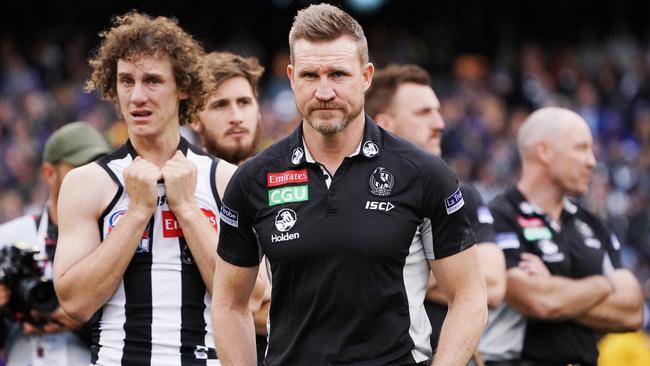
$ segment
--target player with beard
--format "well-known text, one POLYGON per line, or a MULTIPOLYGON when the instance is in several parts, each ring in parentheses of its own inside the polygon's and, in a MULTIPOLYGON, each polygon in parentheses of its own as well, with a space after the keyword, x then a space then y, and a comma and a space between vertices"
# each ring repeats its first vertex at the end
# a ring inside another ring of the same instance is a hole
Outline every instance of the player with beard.
MULTIPOLYGON (((198 133, 204 148, 207 152, 238 166, 251 157, 257 150, 261 134, 260 122, 261 118, 258 101, 258 82, 264 70, 255 57, 245 57, 228 52, 211 52, 204 57, 204 64, 214 83, 214 92, 209 98, 205 107, 191 123, 191 128, 198 133)), ((266 337, 268 333, 266 324, 271 297, 271 289, 263 261, 249 305, 253 313, 255 324, 258 361, 262 362, 267 343, 266 337)))
POLYGON ((260 123, 261 119, 258 101, 258 82, 264 70, 255 57, 244 57, 228 52, 213 52, 205 56, 205 65, 211 74, 215 85, 214 93, 210 97, 204 109, 199 113, 199 117, 190 124, 193 130, 197 132, 206 151, 237 166, 252 156, 258 147, 261 135, 260 123))

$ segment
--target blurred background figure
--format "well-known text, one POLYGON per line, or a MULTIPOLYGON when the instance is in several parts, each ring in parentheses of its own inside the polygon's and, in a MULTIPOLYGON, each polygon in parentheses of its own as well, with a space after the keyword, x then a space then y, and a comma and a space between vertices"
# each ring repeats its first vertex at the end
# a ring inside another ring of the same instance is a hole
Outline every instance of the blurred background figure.
MULTIPOLYGON (((432 87, 429 73, 419 66, 412 64, 397 65, 393 64, 376 71, 371 86, 366 93, 366 112, 383 128, 407 140, 420 148, 437 156, 441 156, 441 140, 445 124, 440 112, 440 103, 432 87)), ((505 271, 505 260, 502 250, 494 243, 495 238, 492 226, 493 219, 488 208, 475 188, 466 184, 461 184, 460 188, 465 201, 465 212, 477 238, 479 259, 487 290, 489 307, 494 308, 502 302, 505 295, 506 282, 505 271)), ((426 297, 425 305, 432 327, 431 346, 435 352, 439 335, 447 310, 447 301, 432 275, 430 275, 429 287, 426 297)), ((430 225, 424 225, 419 228, 422 239, 430 237, 430 225)))
POLYGON ((41 273, 51 281, 52 275, 52 261, 55 254, 58 235, 58 219, 57 204, 60 186, 66 174, 72 169, 86 164, 111 151, 111 147, 101 133, 86 122, 75 122, 66 125, 53 133, 46 141, 40 173, 48 191, 48 200, 40 214, 24 216, 0 225, 0 244, 6 247, 0 250, 0 270, 4 273, 3 282, 0 286, 0 305, 4 307, 10 322, 5 343, 8 365, 47 365, 51 366, 81 365, 90 363, 89 331, 66 315, 59 306, 51 282, 34 285, 28 284, 32 278, 39 279, 41 273), (10 251, 8 246, 21 242, 29 246, 10 251), (25 294, 25 288, 31 289, 25 294))

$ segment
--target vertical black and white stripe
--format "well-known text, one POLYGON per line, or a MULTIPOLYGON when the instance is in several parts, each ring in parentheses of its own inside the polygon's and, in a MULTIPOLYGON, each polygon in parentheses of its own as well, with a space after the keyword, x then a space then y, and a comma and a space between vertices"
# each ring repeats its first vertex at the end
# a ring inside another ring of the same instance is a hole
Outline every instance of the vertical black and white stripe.
MULTIPOLYGON (((164 183, 158 184, 159 204, 146 229, 141 242, 116 291, 97 314, 94 331, 91 364, 96 365, 218 365, 212 331, 210 312, 211 299, 184 238, 174 233, 178 232, 166 201, 164 183)), ((97 161, 119 186, 116 196, 99 220, 99 229, 104 240, 110 232, 119 222, 117 217, 128 208, 129 198, 124 187, 123 170, 131 164, 137 153, 128 141, 123 147, 97 161)), ((182 138, 179 147, 198 168, 196 197, 200 209, 211 211, 217 217, 220 202, 216 191, 215 172, 218 161, 202 152, 182 138)))

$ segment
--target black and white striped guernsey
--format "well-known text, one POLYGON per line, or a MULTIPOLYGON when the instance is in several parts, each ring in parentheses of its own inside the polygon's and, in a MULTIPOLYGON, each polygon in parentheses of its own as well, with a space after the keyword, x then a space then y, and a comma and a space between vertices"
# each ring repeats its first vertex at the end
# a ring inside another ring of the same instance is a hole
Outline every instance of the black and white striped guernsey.
MULTIPOLYGON (((218 365, 212 331, 210 312, 211 299, 178 224, 167 204, 164 183, 158 183, 158 206, 143 233, 142 238, 118 288, 105 305, 96 313, 94 328, 91 365, 218 365)), ((137 154, 132 144, 128 141, 121 148, 97 161, 118 185, 118 191, 98 221, 102 241, 108 237, 128 207, 129 198, 124 186, 123 170, 130 165, 137 154)), ((198 168, 195 197, 200 208, 218 231, 218 215, 220 203, 216 188, 215 173, 219 160, 204 153, 181 137, 179 148, 198 168)))

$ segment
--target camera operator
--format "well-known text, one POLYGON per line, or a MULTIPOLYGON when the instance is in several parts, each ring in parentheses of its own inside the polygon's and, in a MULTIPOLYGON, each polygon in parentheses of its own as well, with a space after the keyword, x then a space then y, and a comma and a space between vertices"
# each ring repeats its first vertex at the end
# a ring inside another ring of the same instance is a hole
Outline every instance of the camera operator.
MULTIPOLYGON (((49 192, 49 199, 45 208, 39 216, 28 215, 0 225, 0 245, 8 245, 21 242, 36 246, 40 252, 39 262, 44 276, 51 280, 52 264, 58 236, 57 221, 57 199, 61 183, 65 175, 72 169, 90 162, 96 158, 111 151, 110 145, 98 131, 86 122, 75 122, 66 125, 53 133, 46 142, 41 169, 42 175, 49 192)), ((86 365, 90 362, 89 346, 83 338, 81 329, 82 325, 69 318, 57 304, 54 311, 44 314, 34 309, 28 310, 26 315, 11 307, 15 302, 12 296, 19 296, 10 290, 10 280, 0 284, 0 305, 11 322, 8 326, 5 342, 7 365, 45 365, 49 366, 86 365)), ((2 250, 0 256, 7 256, 10 251, 2 250)), ((7 258, 0 258, 5 262, 7 258)))

